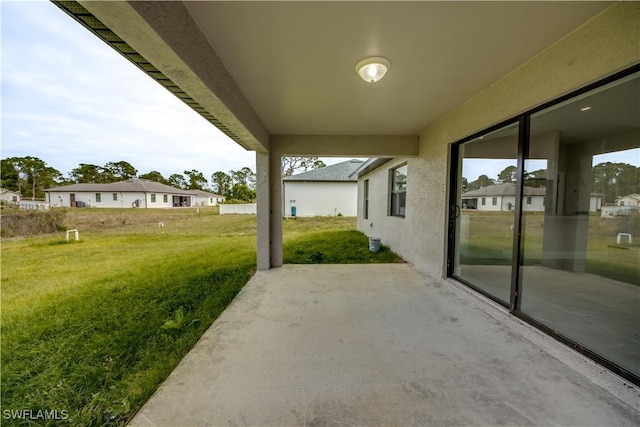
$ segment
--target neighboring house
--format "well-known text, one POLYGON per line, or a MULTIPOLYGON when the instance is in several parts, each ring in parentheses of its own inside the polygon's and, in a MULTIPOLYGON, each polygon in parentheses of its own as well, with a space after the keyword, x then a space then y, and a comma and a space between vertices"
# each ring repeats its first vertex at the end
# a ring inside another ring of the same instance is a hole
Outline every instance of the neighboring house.
MULTIPOLYGON (((488 186, 480 189, 462 193, 462 209, 476 209, 480 211, 511 211, 515 210, 516 196, 516 187, 514 183, 505 183, 488 186)), ((546 187, 533 187, 523 186, 523 211, 543 212, 545 208, 546 187)), ((592 193, 589 202, 589 212, 595 212, 601 209, 602 203, 602 195, 592 193)))
MULTIPOLYGON (((379 2, 373 7, 366 2, 310 2, 296 8, 280 2, 116 2, 67 1, 54 3, 246 150, 255 151, 257 184, 257 270, 266 270, 283 265, 283 207, 294 198, 284 195, 280 161, 283 156, 331 156, 381 158, 367 163, 358 173, 358 229, 376 238, 429 277, 443 279, 438 286, 469 286, 498 302, 507 316, 512 314, 562 340, 635 384, 640 384, 637 337, 637 284, 624 283, 635 275, 623 273, 615 281, 605 275, 617 270, 621 249, 588 245, 597 223, 588 215, 594 157, 639 148, 640 40, 638 33, 640 2, 491 2, 460 4, 456 2, 379 2), (515 159, 527 171, 544 169, 547 192, 545 213, 534 218, 515 212, 511 221, 491 230, 482 217, 460 209, 462 173, 471 160, 492 174, 491 166, 515 159), (364 81, 353 67, 363 61, 364 52, 388 58, 369 68, 374 72, 389 70, 379 82, 364 81), (597 261, 598 269, 587 272, 587 258, 597 261), (597 298, 584 297, 591 290, 598 290, 597 298), (534 243, 537 250, 519 250, 534 243), (299 46, 312 46, 313 55, 299 46)), ((637 258, 629 257, 626 267, 631 273, 639 268, 637 258)))
POLYGON ((46 201, 53 207, 89 207, 112 208, 155 208, 186 207, 194 205, 195 196, 191 190, 184 190, 149 180, 135 178, 124 181, 100 184, 74 184, 45 189, 46 201))
POLYGON ((603 206, 602 209, 601 216, 604 218, 618 218, 618 217, 631 215, 635 212, 640 211, 640 194, 634 193, 633 194, 617 198, 614 205, 603 206))
POLYGON ((194 195, 194 204, 197 206, 216 206, 221 203, 225 202, 225 198, 226 197, 202 190, 190 190, 188 191, 194 195))
POLYGON ((16 205, 20 203, 21 197, 20 193, 18 192, 2 188, 0 188, 0 200, 5 203, 8 204, 12 204, 16 205))
POLYGON ((633 194, 617 198, 615 202, 617 207, 618 206, 632 206, 638 208, 640 207, 640 194, 634 193, 633 194))
POLYGON ((357 216, 357 179, 350 176, 364 161, 353 159, 343 162, 283 178, 283 186, 284 216, 300 216, 304 217, 315 216, 357 216))

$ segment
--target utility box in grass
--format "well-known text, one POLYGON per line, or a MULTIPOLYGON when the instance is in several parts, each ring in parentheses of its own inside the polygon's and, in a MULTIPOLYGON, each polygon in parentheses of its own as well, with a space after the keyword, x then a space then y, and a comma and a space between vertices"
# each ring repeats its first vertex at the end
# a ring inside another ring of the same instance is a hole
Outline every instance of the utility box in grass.
POLYGON ((372 252, 378 252, 380 248, 380 244, 381 240, 380 238, 370 237, 369 240, 369 250, 372 252))

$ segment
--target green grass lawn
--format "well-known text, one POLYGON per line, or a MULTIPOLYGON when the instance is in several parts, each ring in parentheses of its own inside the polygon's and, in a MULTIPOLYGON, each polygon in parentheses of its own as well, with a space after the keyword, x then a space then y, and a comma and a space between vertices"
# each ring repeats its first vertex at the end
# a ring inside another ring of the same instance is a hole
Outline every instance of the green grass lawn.
MULTIPOLYGON (((616 234, 624 229, 638 225, 629 223, 638 220, 634 218, 602 218, 599 213, 590 215, 588 219, 587 272, 640 286, 640 239, 636 238, 633 244, 616 245, 616 234)), ((461 254, 460 263, 465 264, 511 265, 513 234, 511 227, 514 218, 512 212, 488 212, 466 211, 462 214, 468 218, 467 232, 461 242, 461 254)), ((524 217, 524 232, 523 265, 540 265, 542 257, 544 213, 526 213, 524 217)))
MULTIPOLYGON (((66 226, 80 229, 80 242, 66 242, 63 234, 2 241, 2 325, 1 372, 3 425, 124 425, 149 397, 250 278, 255 268, 256 226, 255 216, 217 215, 217 209, 201 208, 199 214, 193 209, 158 210, 104 209, 76 209, 68 212, 66 226), (6 410, 58 411, 69 416, 67 420, 28 422, 5 419, 6 410)), ((355 231, 355 218, 299 218, 284 224, 284 259, 290 263, 399 262, 399 258, 385 247, 376 255, 367 251, 367 237, 355 231)))

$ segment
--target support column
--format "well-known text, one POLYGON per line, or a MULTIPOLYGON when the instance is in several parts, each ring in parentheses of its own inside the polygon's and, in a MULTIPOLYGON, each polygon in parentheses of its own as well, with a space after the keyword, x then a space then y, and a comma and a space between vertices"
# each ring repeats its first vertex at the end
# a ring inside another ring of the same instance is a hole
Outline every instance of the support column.
POLYGON ((586 272, 586 265, 591 185, 592 155, 581 152, 583 145, 561 142, 554 160, 549 162, 545 216, 544 221, 542 264, 547 267, 561 269, 574 272, 586 272), (556 179, 555 183, 549 180, 556 179))
POLYGON ((282 233, 283 229, 282 194, 282 183, 281 156, 277 150, 270 150, 269 167, 270 216, 270 267, 280 267, 283 263, 283 244, 282 233))
POLYGON ((270 245, 271 238, 270 233, 270 208, 271 204, 270 197, 270 153, 264 153, 256 152, 256 180, 257 214, 257 270, 268 270, 271 266, 270 256, 271 252, 270 245))

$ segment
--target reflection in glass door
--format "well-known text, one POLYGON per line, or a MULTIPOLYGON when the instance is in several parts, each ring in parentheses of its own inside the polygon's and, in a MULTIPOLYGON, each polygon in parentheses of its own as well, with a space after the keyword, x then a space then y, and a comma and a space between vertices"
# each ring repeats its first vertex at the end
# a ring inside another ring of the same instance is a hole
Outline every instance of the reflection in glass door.
POLYGON ((549 328, 632 372, 640 373, 640 205, 640 92, 640 74, 636 74, 537 113, 531 116, 529 150, 525 154, 525 189, 537 190, 538 196, 532 196, 544 203, 544 207, 523 211, 523 233, 521 281, 521 312, 549 328))
POLYGON ((518 124, 514 123, 461 145, 459 149, 459 168, 456 210, 459 214, 456 219, 456 237, 453 275, 505 303, 509 302, 511 275, 514 222, 514 215, 516 200, 516 175, 518 136, 518 124))

